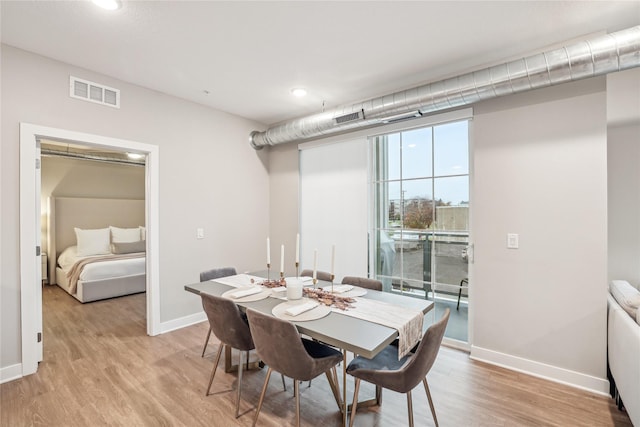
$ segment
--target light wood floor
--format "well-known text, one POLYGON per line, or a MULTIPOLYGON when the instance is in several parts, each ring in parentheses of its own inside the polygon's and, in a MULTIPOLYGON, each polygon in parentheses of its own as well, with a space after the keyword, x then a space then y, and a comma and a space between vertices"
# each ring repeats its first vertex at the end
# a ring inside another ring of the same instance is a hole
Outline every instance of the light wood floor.
MULTIPOLYGON (((0 386, 0 426, 246 426, 250 425, 266 370, 251 371, 244 376, 241 410, 244 414, 237 421, 233 416, 235 374, 226 374, 219 368, 210 397, 204 395, 218 342, 212 337, 207 356, 200 358, 203 340, 207 331, 207 324, 203 323, 155 337, 145 335, 145 294, 137 295, 82 305, 56 286, 45 286, 44 291, 44 361, 40 364, 38 373, 0 386)), ((441 426, 632 426, 626 414, 617 410, 611 399, 470 360, 466 353, 443 347, 428 378, 441 426)), ((301 386, 302 426, 340 426, 341 417, 324 377, 318 377, 310 387, 301 386)), ((294 399, 290 380, 286 392, 282 390, 280 377, 273 374, 258 426, 295 425, 294 399)), ((385 390, 382 407, 359 411, 355 421, 356 426, 407 426, 406 398, 385 390)), ((417 388, 413 394, 416 426, 433 426, 423 388, 417 388)), ((363 383, 361 399, 373 395, 373 388, 363 383)), ((352 398, 353 381, 349 381, 348 400, 352 398)))

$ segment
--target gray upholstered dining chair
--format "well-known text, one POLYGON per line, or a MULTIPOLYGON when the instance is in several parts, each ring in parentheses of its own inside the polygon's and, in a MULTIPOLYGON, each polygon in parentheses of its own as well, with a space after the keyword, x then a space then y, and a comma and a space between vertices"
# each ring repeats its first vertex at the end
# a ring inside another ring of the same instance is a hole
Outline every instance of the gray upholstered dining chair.
MULTIPOLYGON (((330 282, 331 280, 331 274, 328 272, 321 271, 317 271, 316 274, 317 280, 325 281, 330 282)), ((313 270, 309 269, 306 269, 301 272, 300 276, 303 277, 312 277, 313 275, 313 270)))
POLYGON ((212 385, 224 346, 227 345, 240 351, 238 367, 237 397, 235 411, 235 417, 239 417, 239 406, 241 395, 241 391, 243 364, 242 355, 246 352, 248 362, 249 351, 255 349, 250 329, 245 316, 242 315, 237 305, 231 300, 221 297, 205 293, 201 293, 203 307, 209 321, 211 329, 216 337, 220 340, 220 344, 211 374, 206 394, 208 397, 212 385))
POLYGON ((336 365, 342 361, 343 357, 340 351, 318 342, 301 337, 293 323, 247 308, 247 315, 250 327, 254 340, 257 354, 268 367, 268 369, 252 426, 256 424, 263 403, 271 373, 275 371, 294 380, 294 393, 296 400, 296 425, 300 426, 300 404, 299 381, 307 381, 325 373, 337 404, 340 409, 341 404, 336 365))
MULTIPOLYGON (((234 267, 223 267, 221 268, 216 268, 201 272, 200 275, 200 282, 212 280, 224 277, 236 275, 238 273, 234 267)), ((205 342, 203 348, 201 357, 204 357, 212 331, 210 326, 207 334, 205 342)))
POLYGON ((426 376, 433 364, 437 356, 450 314, 450 310, 448 307, 441 319, 428 328, 414 353, 407 355, 398 361, 398 348, 394 344, 386 347, 372 359, 367 359, 359 356, 352 360, 347 369, 347 373, 355 377, 355 384, 350 423, 350 427, 353 426, 357 408, 357 399, 361 380, 407 395, 409 426, 413 427, 413 413, 411 392, 422 380, 426 392, 432 414, 436 427, 438 423, 426 376))
POLYGON ((345 276, 342 280, 341 284, 347 284, 373 290, 382 291, 383 286, 381 281, 373 279, 360 277, 350 276, 345 276))

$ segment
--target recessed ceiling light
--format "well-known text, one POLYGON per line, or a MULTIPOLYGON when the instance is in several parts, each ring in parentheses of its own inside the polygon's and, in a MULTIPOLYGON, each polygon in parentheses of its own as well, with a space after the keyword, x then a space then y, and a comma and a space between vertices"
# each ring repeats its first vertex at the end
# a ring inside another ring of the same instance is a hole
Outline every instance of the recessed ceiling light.
POLYGON ((94 4, 104 9, 109 10, 116 10, 120 8, 122 3, 118 0, 91 0, 94 4))
POLYGON ((135 160, 141 159, 145 156, 144 155, 139 153, 135 153, 127 152, 126 154, 130 159, 135 160))
POLYGON ((306 95, 307 93, 306 89, 302 88, 294 88, 290 90, 292 94, 293 95, 297 97, 302 97, 306 95))

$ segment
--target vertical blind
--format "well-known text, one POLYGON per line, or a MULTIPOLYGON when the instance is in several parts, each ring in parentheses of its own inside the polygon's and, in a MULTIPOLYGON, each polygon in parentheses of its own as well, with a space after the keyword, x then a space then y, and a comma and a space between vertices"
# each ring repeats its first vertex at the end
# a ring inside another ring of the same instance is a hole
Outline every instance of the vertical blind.
POLYGON ((346 275, 366 277, 368 261, 368 220, 369 216, 368 201, 368 153, 366 136, 335 143, 314 146, 304 145, 300 146, 300 223, 301 245, 301 269, 313 268, 314 249, 318 250, 318 270, 330 272, 332 246, 335 245, 335 273, 337 283, 346 275))

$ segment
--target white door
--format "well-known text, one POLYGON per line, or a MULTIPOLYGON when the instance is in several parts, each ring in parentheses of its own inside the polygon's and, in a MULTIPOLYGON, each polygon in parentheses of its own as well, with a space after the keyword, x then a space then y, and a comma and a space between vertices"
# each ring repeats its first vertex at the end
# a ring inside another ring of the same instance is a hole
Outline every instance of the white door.
POLYGON ((35 310, 36 317, 35 321, 38 332, 36 352, 36 360, 39 362, 43 360, 43 346, 42 333, 43 329, 42 302, 42 264, 41 259, 42 249, 42 231, 41 208, 41 148, 39 140, 36 145, 35 192, 35 208, 36 245, 38 249, 36 251, 36 275, 35 273, 36 286, 35 299, 34 304, 36 305, 35 310))

